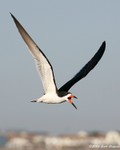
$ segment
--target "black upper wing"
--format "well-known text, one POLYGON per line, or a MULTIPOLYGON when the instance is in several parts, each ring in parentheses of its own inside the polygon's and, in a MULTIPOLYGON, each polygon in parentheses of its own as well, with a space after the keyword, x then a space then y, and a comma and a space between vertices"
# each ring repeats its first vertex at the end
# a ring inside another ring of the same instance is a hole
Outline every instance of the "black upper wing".
POLYGON ((97 64, 103 55, 105 50, 106 44, 106 42, 104 41, 99 49, 89 62, 77 73, 74 77, 63 85, 59 90, 60 91, 67 91, 77 82, 86 76, 97 64))

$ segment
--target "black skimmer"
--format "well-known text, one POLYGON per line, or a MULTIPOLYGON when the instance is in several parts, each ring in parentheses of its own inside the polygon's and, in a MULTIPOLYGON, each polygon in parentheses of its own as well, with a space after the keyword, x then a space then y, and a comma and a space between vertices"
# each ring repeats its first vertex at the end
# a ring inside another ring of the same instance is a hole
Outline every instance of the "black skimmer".
POLYGON ((41 97, 37 99, 32 101, 33 102, 42 102, 50 104, 58 104, 66 101, 73 105, 76 109, 78 109, 77 108, 73 102, 72 99, 78 97, 74 96, 71 92, 68 92, 71 87, 77 82, 86 76, 97 64, 103 55, 105 50, 106 44, 106 42, 104 41, 97 52, 96 53, 92 58, 77 74, 71 79, 67 82, 60 88, 58 89, 56 85, 55 78, 52 65, 51 64, 48 59, 42 51, 33 40, 16 18, 11 14, 12 17, 15 23, 17 28, 23 39, 27 45, 34 59, 37 66, 38 71, 41 77, 42 82, 44 90, 44 95, 41 97))

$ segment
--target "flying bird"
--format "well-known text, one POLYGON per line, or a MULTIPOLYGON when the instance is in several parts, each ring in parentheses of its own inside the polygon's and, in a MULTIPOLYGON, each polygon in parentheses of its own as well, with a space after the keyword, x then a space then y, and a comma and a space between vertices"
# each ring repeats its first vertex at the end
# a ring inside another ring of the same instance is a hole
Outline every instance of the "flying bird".
POLYGON ((97 52, 96 53, 88 63, 71 79, 65 83, 62 87, 58 89, 56 84, 55 77, 54 73, 53 68, 50 62, 46 56, 33 40, 20 23, 11 13, 11 15, 15 23, 18 30, 24 41, 27 45, 35 61, 38 71, 40 75, 43 86, 44 91, 44 95, 41 97, 30 102, 39 102, 39 103, 43 102, 49 104, 57 104, 62 103, 67 101, 68 102, 74 106, 77 110, 77 108, 73 102, 72 98, 78 98, 72 94, 69 90, 74 84, 86 76, 97 64, 103 55, 105 50, 106 44, 106 42, 104 41, 97 52))

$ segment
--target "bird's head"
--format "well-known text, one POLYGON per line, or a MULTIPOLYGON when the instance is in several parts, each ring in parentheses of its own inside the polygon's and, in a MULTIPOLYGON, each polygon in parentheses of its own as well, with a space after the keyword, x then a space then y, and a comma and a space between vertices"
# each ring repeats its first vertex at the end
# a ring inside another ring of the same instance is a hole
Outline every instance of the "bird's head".
POLYGON ((67 101, 71 104, 77 109, 77 108, 73 102, 72 99, 75 98, 77 99, 77 97, 73 95, 71 94, 73 93, 68 93, 67 96, 67 101))
POLYGON ((66 101, 73 105, 76 109, 77 109, 77 108, 73 102, 72 99, 75 98, 77 99, 76 95, 75 97, 71 92, 62 91, 60 91, 57 93, 59 97, 61 97, 63 101, 66 101))

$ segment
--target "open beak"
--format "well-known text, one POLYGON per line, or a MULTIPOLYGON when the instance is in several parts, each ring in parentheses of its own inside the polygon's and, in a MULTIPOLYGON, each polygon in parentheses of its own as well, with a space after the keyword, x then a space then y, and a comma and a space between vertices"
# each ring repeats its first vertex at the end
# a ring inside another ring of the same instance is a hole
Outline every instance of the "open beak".
POLYGON ((71 104, 73 105, 76 110, 77 108, 73 102, 71 104))
POLYGON ((75 96, 72 97, 77 99, 79 99, 75 96))
POLYGON ((72 96, 70 100, 69 99, 70 104, 72 104, 76 110, 77 108, 74 103, 73 104, 72 98, 76 98, 77 100, 77 97, 76 96, 72 96))

